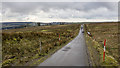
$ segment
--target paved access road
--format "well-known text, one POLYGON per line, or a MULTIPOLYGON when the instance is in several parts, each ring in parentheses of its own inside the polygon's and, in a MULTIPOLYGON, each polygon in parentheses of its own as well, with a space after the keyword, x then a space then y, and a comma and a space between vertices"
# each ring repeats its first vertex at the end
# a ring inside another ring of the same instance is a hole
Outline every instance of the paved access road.
POLYGON ((82 33, 83 29, 82 27, 84 26, 82 24, 78 35, 74 40, 73 40, 65 46, 59 50, 46 60, 38 66, 89 66, 88 56, 86 51, 87 49, 86 45, 85 44, 84 33, 82 33))

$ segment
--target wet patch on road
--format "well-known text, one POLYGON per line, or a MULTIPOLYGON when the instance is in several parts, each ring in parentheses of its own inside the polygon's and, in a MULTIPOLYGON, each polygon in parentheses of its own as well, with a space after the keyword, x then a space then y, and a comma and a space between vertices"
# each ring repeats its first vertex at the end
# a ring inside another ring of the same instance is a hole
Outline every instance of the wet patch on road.
POLYGON ((61 51, 67 51, 72 48, 69 47, 66 47, 61 51))

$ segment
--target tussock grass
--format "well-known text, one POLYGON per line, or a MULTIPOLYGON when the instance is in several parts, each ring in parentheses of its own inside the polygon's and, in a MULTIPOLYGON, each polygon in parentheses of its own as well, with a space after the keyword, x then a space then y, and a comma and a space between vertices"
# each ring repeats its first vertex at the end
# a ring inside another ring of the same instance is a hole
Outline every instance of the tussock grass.
POLYGON ((85 37, 86 35, 86 42, 88 46, 89 51, 90 50, 92 62, 93 62, 93 65, 97 66, 101 65, 102 66, 118 66, 119 64, 119 56, 118 51, 119 53, 118 48, 118 33, 119 35, 118 30, 118 24, 117 22, 115 23, 104 23, 90 24, 86 24, 86 32, 89 31, 92 35, 92 37, 88 36, 86 33, 85 37), (106 45, 106 52, 105 63, 103 60, 103 53, 104 43, 104 39, 105 39, 107 40, 106 45))
POLYGON ((3 53, 2 57, 3 57, 2 61, 3 61, 2 65, 5 66, 20 66, 33 65, 37 63, 35 62, 40 62, 44 61, 42 60, 41 59, 46 57, 47 58, 46 56, 51 54, 52 53, 56 51, 60 48, 62 47, 72 39, 76 36, 77 36, 78 32, 79 32, 80 24, 71 24, 69 25, 60 25, 46 26, 32 27, 17 29, 3 30, 2 35, 2 53, 3 53), (40 41, 42 46, 42 50, 40 53, 40 41), (60 33, 60 37, 61 39, 59 43, 59 35, 60 33), (40 61, 37 61, 38 60, 40 61))

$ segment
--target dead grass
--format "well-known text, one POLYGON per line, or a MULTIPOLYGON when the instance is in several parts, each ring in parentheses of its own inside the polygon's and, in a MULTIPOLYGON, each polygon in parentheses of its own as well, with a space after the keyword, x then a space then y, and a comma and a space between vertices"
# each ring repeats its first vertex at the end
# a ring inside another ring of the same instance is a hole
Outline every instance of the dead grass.
POLYGON ((17 29, 3 30, 2 35, 2 41, 3 45, 2 43, 3 48, 2 46, 3 60, 2 58, 3 62, 2 65, 5 66, 20 66, 29 65, 33 63, 34 63, 36 62, 32 62, 35 60, 39 58, 39 59, 44 57, 49 54, 53 51, 55 51, 66 44, 67 43, 69 42, 66 42, 72 39, 78 34, 80 26, 79 24, 72 24, 70 25, 60 25, 46 26, 32 27, 17 29), (42 50, 40 53, 40 39, 41 41, 42 46, 42 50), (59 33, 61 38, 60 43, 59 41, 59 33))
MULTIPOLYGON (((102 23, 92 24, 88 24, 86 25, 87 31, 88 31, 92 34, 92 38, 91 36, 92 40, 96 40, 94 41, 99 42, 97 43, 101 45, 99 46, 95 44, 93 44, 100 48, 102 47, 103 50, 104 39, 105 39, 107 40, 106 45, 106 51, 108 51, 107 54, 113 57, 115 61, 116 60, 118 63, 119 61, 119 56, 118 51, 119 53, 118 48, 118 34, 119 36, 118 29, 118 23, 117 22, 115 23, 102 23)), ((106 61, 107 63, 102 64, 104 65, 107 64, 107 65, 111 65, 113 64, 109 63, 108 62, 111 61, 106 59, 106 61)), ((92 43, 91 48, 93 45, 92 43)))

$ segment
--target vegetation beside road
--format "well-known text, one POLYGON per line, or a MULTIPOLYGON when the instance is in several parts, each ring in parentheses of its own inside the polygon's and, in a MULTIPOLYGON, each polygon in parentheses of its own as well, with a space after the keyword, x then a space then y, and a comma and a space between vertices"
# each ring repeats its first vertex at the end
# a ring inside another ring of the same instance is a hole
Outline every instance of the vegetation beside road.
POLYGON ((68 24, 66 25, 60 25, 44 26, 28 27, 27 28, 15 29, 3 30, 2 33, 2 57, 3 55, 2 61, 3 61, 2 65, 5 66, 22 66, 33 65, 37 63, 35 62, 41 62, 43 61, 42 57, 43 58, 49 55, 50 57, 50 54, 55 52, 60 48, 62 47, 75 37, 76 37, 79 31, 80 25, 81 24, 68 24), (40 53, 40 43, 41 41, 42 50, 40 53), (59 39, 59 34, 60 36, 60 42, 59 39))
POLYGON ((91 58, 93 65, 98 66, 118 66, 119 64, 119 60, 120 62, 119 57, 119 56, 118 52, 119 54, 118 47, 118 34, 119 36, 118 29, 118 22, 114 23, 102 23, 86 24, 85 27, 86 32, 85 33, 86 41, 88 48, 89 49, 91 58), (103 53, 104 43, 104 39, 105 39, 107 40, 106 45, 106 52, 105 61, 103 61, 103 53), (90 36, 86 33, 89 32, 90 32, 92 36, 90 36))

